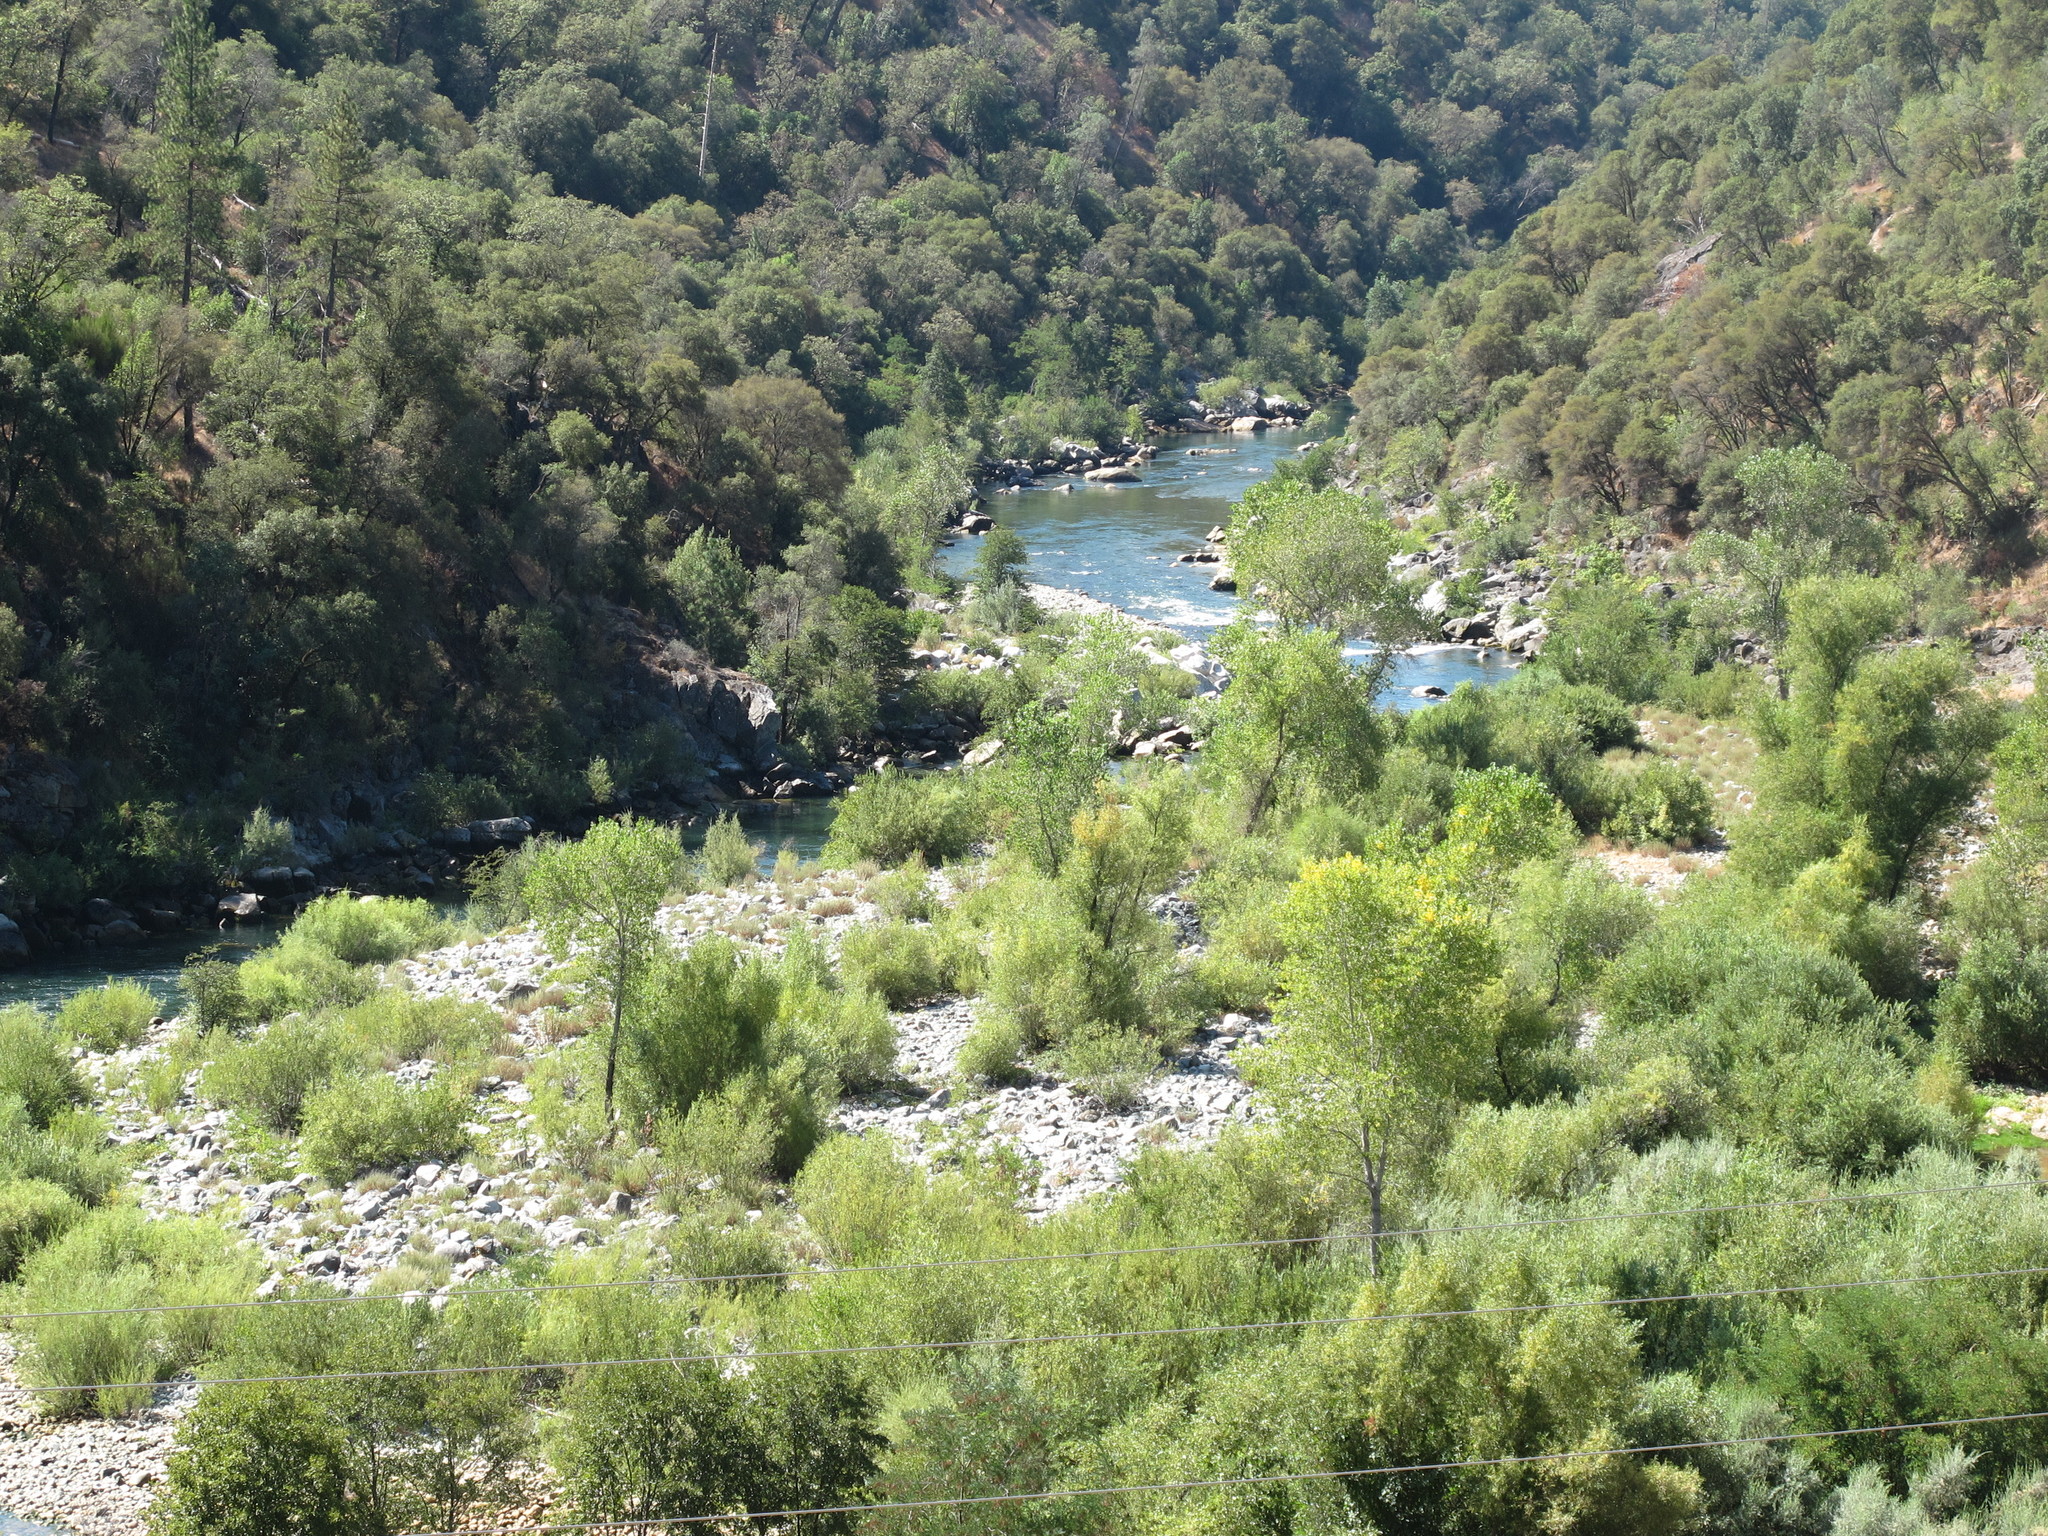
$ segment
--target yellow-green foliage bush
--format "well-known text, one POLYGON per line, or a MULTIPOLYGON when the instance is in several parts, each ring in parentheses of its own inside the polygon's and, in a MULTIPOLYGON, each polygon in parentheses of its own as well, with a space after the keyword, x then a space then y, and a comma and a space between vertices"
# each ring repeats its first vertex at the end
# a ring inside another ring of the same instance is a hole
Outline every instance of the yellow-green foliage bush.
POLYGON ((132 1152, 109 1144, 107 1124, 96 1114, 80 1109, 61 1109, 44 1127, 35 1126, 18 1098, 0 1097, 0 1179, 32 1179, 55 1183, 85 1203, 97 1203, 125 1178, 132 1152))
POLYGON ((18 1100, 32 1126, 43 1127, 69 1106, 85 1102, 90 1095, 73 1065, 67 1043, 44 1014, 29 1004, 0 1008, 0 1100, 18 1100))
POLYGON ((377 897, 357 898, 339 894, 310 903, 276 945, 249 960, 241 968, 240 981, 252 1012, 259 1018, 276 1017, 287 1011, 351 1005, 368 999, 375 987, 364 966, 388 963, 414 954, 445 938, 447 929, 428 902, 418 899, 377 897))
POLYGON ((240 1111, 273 1131, 296 1132, 307 1097, 328 1083, 350 1055, 339 1029, 327 1019, 295 1016, 272 1025, 260 1035, 241 1040, 224 1040, 203 1074, 202 1093, 212 1101, 240 1111))
POLYGON ((60 1235, 84 1215, 84 1207, 64 1189, 45 1180, 31 1178, 0 1182, 0 1282, 12 1281, 25 1257, 60 1235))
POLYGON ((385 988, 339 1015, 339 1023, 350 1039, 386 1066, 409 1060, 461 1061, 488 1053, 503 1037, 502 1019, 492 1008, 451 996, 424 998, 398 988, 385 988))
POLYGON ((55 1241, 28 1257, 20 1272, 23 1311, 47 1314, 24 1324, 29 1347, 24 1364, 29 1384, 43 1388, 86 1387, 101 1390, 48 1392, 47 1401, 58 1411, 111 1414, 131 1411, 149 1401, 150 1389, 127 1384, 155 1382, 197 1363, 227 1325, 225 1312, 191 1304, 245 1300, 262 1267, 252 1252, 236 1247, 224 1230, 208 1221, 175 1217, 152 1220, 135 1206, 122 1204, 88 1213, 55 1241), (151 1307, 180 1309, 156 1312, 120 1310, 151 1307))
POLYGON ((893 868, 916 856, 933 865, 963 857, 986 832, 987 814, 970 782, 957 774, 911 774, 891 769, 864 778, 842 801, 823 856, 829 867, 841 867, 865 860, 893 868))
POLYGON ((340 1182, 368 1169, 388 1168, 463 1151, 469 1139, 463 1128, 470 1101, 446 1075, 420 1087, 409 1087, 384 1072, 333 1083, 310 1096, 304 1104, 301 1148, 306 1164, 331 1181, 340 1182))
POLYGON ((850 986, 874 992, 895 1008, 933 997, 948 989, 946 955, 936 930, 928 926, 896 921, 854 930, 842 940, 841 967, 850 986))
POLYGON ((57 1027, 94 1051, 108 1052, 132 1047, 142 1039, 152 1019, 163 1012, 163 1005, 153 992, 135 983, 108 981, 104 986, 75 993, 58 1013, 57 1027))

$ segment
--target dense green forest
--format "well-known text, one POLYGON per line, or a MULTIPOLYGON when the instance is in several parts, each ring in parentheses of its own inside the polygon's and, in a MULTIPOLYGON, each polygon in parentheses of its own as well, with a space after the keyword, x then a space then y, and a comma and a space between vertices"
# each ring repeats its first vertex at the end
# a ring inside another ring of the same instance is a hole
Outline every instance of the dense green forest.
POLYGON ((1779 42, 1821 33, 1810 9, 1342 6, 1084 5, 1040 12, 902 5, 172 5, 12 0, 0 12, 4 308, 0 308, 0 651, 7 740, 67 761, 82 779, 60 818, 11 822, 15 902, 171 888, 233 867, 242 818, 259 805, 302 826, 441 772, 420 817, 514 810, 560 819, 622 797, 695 783, 703 765, 647 700, 629 653, 680 639, 689 657, 748 667, 775 687, 793 760, 827 760, 889 708, 917 716, 930 700, 892 700, 904 593, 931 582, 931 547, 981 455, 1040 455, 1056 437, 1107 442, 1179 413, 1196 386, 1243 381, 1315 400, 1345 389, 1368 351, 1384 360, 1419 295, 1507 236, 1698 69, 1762 70, 1779 42))

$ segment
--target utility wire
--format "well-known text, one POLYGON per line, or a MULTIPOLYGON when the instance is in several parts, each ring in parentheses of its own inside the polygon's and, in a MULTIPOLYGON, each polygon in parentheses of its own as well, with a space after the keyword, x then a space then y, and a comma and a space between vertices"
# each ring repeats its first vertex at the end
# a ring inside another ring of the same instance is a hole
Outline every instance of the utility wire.
MULTIPOLYGON (((1373 1323, 1427 1321, 1677 1302, 1751 1298, 1876 1287, 2045 1275, 2048 1266, 1995 1270, 1613 1298, 1592 1298, 1483 1307, 1284 1320, 1273 1320, 1065 1334, 811 1347, 756 1351, 740 1348, 698 1354, 569 1361, 409 1367, 362 1371, 199 1378, 198 1385, 229 1386, 415 1378, 639 1365, 668 1365, 892 1353, 985 1347, 997 1348, 1373 1323)), ((164 1381, 34 1387, 39 1392, 78 1392, 148 1390, 171 1384, 164 1381)))
POLYGON ((2047 1419, 2048 1410, 2001 1414, 1641 1446, 1565 1451, 1381 1467, 1254 1475, 1157 1483, 765 1511, 521 1525, 416 1533, 411 1536, 540 1536, 544 1533, 672 1526, 725 1521, 788 1520, 810 1515, 850 1514, 1041 1501, 1135 1493, 1170 1492, 1499 1467, 1623 1455, 1671 1454, 1746 1445, 1776 1444, 2047 1419))
MULTIPOLYGON (((475 1294, 504 1295, 780 1280, 827 1280, 845 1276, 993 1266, 1304 1246, 1373 1239, 1366 1233, 1344 1232, 1310 1236, 1241 1240, 1134 1248, 900 1262, 832 1268, 805 1268, 700 1276, 683 1275, 577 1282, 553 1282, 477 1288, 475 1294)), ((2039 1183, 2011 1181, 1877 1191, 1645 1211, 1615 1212, 1388 1230, 1378 1234, 1378 1241, 1601 1223, 1813 1207, 1952 1194, 2039 1190, 2039 1183)), ((420 1292, 347 1293, 126 1307, 0 1313, 0 1326, 61 1318, 420 1300, 420 1292)))

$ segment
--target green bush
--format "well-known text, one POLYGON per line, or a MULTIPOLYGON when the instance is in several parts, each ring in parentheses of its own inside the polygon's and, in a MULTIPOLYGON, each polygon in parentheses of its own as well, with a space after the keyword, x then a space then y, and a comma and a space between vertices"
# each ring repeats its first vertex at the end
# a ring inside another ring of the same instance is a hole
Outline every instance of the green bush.
POLYGON ((1143 1086, 1160 1072, 1162 1063, 1156 1043, 1134 1031, 1108 1031, 1085 1035, 1062 1046, 1055 1057, 1059 1072, 1079 1087, 1099 1099, 1111 1112, 1123 1112, 1138 1104, 1143 1086))
POLYGON ((884 998, 891 1007, 901 1007, 940 995, 947 989, 941 944, 931 927, 897 921, 849 931, 841 943, 841 965, 849 987, 872 992, 884 998))
POLYGON ((190 1002, 195 1021, 202 1032, 221 1031, 238 1034, 249 1027, 256 1019, 241 977, 241 966, 235 962, 211 956, 187 965, 181 973, 181 988, 190 1002))
POLYGON ((339 1015, 339 1023, 351 1040, 390 1067, 404 1061, 428 1059, 450 1062, 472 1059, 491 1051, 504 1034, 501 1016, 490 1007, 451 996, 425 998, 400 988, 386 987, 339 1015))
POLYGON ((1935 1001, 1938 1043, 1982 1078, 1996 1078, 2031 1085, 2048 1081, 2048 953, 2024 946, 2009 934, 1995 932, 1977 941, 1965 952, 1953 978, 1942 986, 1935 1001))
POLYGON ((60 1235, 84 1215, 84 1208, 65 1189, 44 1180, 31 1178, 0 1182, 0 1282, 12 1281, 22 1263, 29 1255, 60 1235))
POLYGON ((680 1120, 674 1121, 663 1137, 664 1157, 688 1176, 715 1178, 723 1190, 741 1198, 752 1198, 767 1177, 774 1159, 777 1131, 770 1103, 751 1077, 734 1078, 717 1091, 699 1097, 680 1120))
POLYGON ((239 979, 251 1013, 258 1018, 275 1018, 286 1012, 348 1006, 366 1000, 374 990, 374 981, 365 967, 403 959, 446 938, 448 929, 428 902, 418 899, 335 895, 318 899, 306 907, 277 944, 244 962, 239 979))
POLYGON ((414 898, 358 897, 336 894, 309 903, 276 946, 280 957, 313 950, 351 965, 387 963, 411 956, 446 938, 447 927, 427 900, 414 898))
POLYGON ((637 1113, 685 1115, 700 1097, 717 1091, 729 1080, 764 1064, 767 1033, 778 1012, 782 992, 775 974, 757 958, 743 961, 730 942, 715 936, 698 941, 688 952, 664 954, 643 989, 643 997, 627 1016, 627 1099, 637 1113))
POLYGON ((886 770, 863 779, 841 802, 823 857, 828 864, 850 865, 866 859, 891 868, 918 854, 931 866, 965 856, 985 834, 985 817, 968 780, 957 774, 917 774, 886 770))
POLYGON ((107 1125, 96 1114, 80 1109, 62 1109, 44 1128, 33 1125, 19 1097, 0 1097, 0 1179, 40 1180, 58 1185, 84 1203, 98 1203, 125 1179, 132 1153, 109 1143, 107 1125))
POLYGON ((95 1051, 108 1052, 130 1048, 142 1040, 152 1019, 163 1013, 163 1005, 154 993, 136 983, 109 981, 102 987, 79 992, 68 999, 58 1014, 58 1028, 95 1051))
POLYGON ((848 1089, 859 1090, 876 1086, 895 1077, 897 1034, 884 999, 869 990, 819 990, 795 1002, 785 999, 776 1055, 791 1050, 832 1074, 848 1089))
MULTIPOLYGON (((561 1428, 550 1444, 550 1458, 564 1489, 569 1519, 629 1524, 720 1509, 794 1509, 843 1506, 859 1501, 875 1470, 874 1454, 885 1442, 870 1428, 874 1406, 860 1380, 835 1362, 762 1361, 744 1377, 709 1364, 592 1366, 574 1373, 564 1393, 561 1428)), ((634 1336, 638 1353, 702 1354, 700 1340, 650 1316, 634 1336)), ((852 1528, 829 1516, 820 1533, 852 1528)))
POLYGON ((868 896, 888 918, 904 921, 929 921, 937 914, 938 906, 931 888, 929 870, 921 853, 913 852, 898 869, 878 877, 869 883, 868 896))
POLYGON ((303 1105, 301 1150, 307 1164, 332 1182, 343 1182, 370 1168, 390 1168, 464 1150, 468 1138, 463 1126, 470 1104, 453 1084, 443 1079, 412 1089, 383 1072, 333 1083, 311 1094, 303 1105))
POLYGON ((751 1195, 769 1175, 793 1176, 822 1137, 833 1099, 832 1083, 813 1078, 801 1059, 791 1058, 770 1071, 754 1070, 732 1077, 713 1092, 698 1097, 684 1116, 669 1115, 663 1122, 662 1145, 666 1159, 686 1172, 716 1177, 727 1192, 751 1195))
POLYGON ((979 1018, 957 1053, 955 1067, 960 1075, 970 1080, 999 1084, 1020 1082, 1028 1075, 1020 1063, 1029 1045, 1016 1019, 1006 1014, 988 1013, 979 1018))
POLYGON ((252 1252, 236 1248, 223 1230, 209 1222, 175 1217, 152 1220, 135 1205, 118 1204, 85 1214, 57 1239, 28 1257, 20 1269, 23 1311, 56 1314, 28 1320, 25 1376, 35 1388, 103 1387, 109 1390, 49 1392, 46 1399, 57 1411, 114 1414, 133 1411, 149 1401, 149 1388, 113 1390, 115 1384, 155 1382, 198 1363, 226 1327, 228 1313, 200 1304, 245 1300, 262 1267, 252 1252), (176 1309, 157 1312, 126 1310, 150 1307, 176 1309))
POLYGON ((1624 775, 1617 803, 1602 828, 1608 836, 1636 843, 1656 842, 1685 848, 1703 841, 1713 832, 1715 808, 1710 788, 1690 767, 1656 756, 1635 771, 1624 775))
POLYGON ((340 1032, 326 1019, 296 1016, 278 1022, 256 1037, 224 1043, 202 1077, 202 1093, 213 1102, 235 1109, 276 1132, 297 1132, 307 1097, 328 1083, 347 1054, 340 1032))
POLYGON ((1028 1052, 1101 1032, 1134 1028, 1148 1022, 1141 951, 1126 947, 1111 950, 1064 902, 1048 897, 1021 911, 992 937, 988 963, 986 1006, 991 1015, 1012 1019, 1028 1052))
POLYGON ((543 834, 512 849, 496 849, 473 862, 463 877, 469 893, 467 922, 486 932, 500 931, 529 922, 532 916, 525 894, 528 875, 534 861, 552 840, 543 834))
POLYGON ((758 874, 758 862, 765 850, 765 845, 749 839, 733 814, 726 814, 717 818, 707 831, 699 857, 699 865, 706 880, 714 886, 728 887, 749 881, 758 874))
POLYGON ((369 997, 376 988, 372 973, 316 948, 297 946, 287 950, 282 943, 243 962, 236 979, 252 1022, 278 1018, 289 1012, 310 1012, 352 1005, 369 997))
POLYGON ((164 1486, 151 1512, 151 1529, 159 1536, 264 1536, 303 1532, 323 1536, 365 1536, 373 1528, 352 1485, 346 1436, 304 1387, 210 1388, 178 1427, 177 1448, 166 1465, 164 1486))
POLYGON ((90 1099, 87 1089, 74 1067, 66 1041, 39 1010, 30 1005, 20 1004, 0 1009, 0 1098, 19 1101, 33 1127, 47 1127, 61 1111, 90 1099))

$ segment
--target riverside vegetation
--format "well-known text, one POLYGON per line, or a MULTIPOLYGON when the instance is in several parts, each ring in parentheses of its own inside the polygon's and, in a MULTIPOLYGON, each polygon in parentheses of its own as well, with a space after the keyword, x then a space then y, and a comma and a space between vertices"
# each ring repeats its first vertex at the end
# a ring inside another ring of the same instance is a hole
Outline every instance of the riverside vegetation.
MULTIPOLYGON (((823 1528, 1101 1531, 2020 1532, 2048 1519, 2043 1420, 1628 1455, 1622 1449, 2032 1411, 2044 1405, 2040 1278, 2048 1237, 2032 1133, 1988 1112, 2048 1073, 2048 985, 2041 978, 2048 705, 1981 689, 1955 643, 1913 637, 1911 577, 1811 576, 1789 588, 1778 669, 1691 670, 1708 601, 1661 600, 1600 569, 1515 680, 1409 716, 1379 707, 1341 637, 1417 624, 1392 522, 1302 472, 1253 492, 1230 533, 1240 571, 1270 594, 1273 622, 1226 635, 1232 685, 1203 700, 1120 619, 1061 620, 1026 635, 1009 708, 979 768, 868 776, 845 801, 820 869, 784 857, 771 878, 729 821, 691 864, 666 826, 622 817, 575 841, 537 840, 479 873, 475 919, 514 931, 457 949, 420 904, 325 898, 270 953, 193 977, 194 1008, 167 1029, 128 991, 85 993, 59 1018, 3 1016, 7 1237, 23 1377, 57 1417, 130 1413, 174 1377, 200 1380, 146 1518, 157 1532, 448 1529, 471 1517, 632 1520, 1193 1482, 1218 1486, 803 1518, 823 1528), (1082 1130, 1219 1040, 1250 1036, 1230 1057, 1253 1113, 1135 1142, 1113 1189, 1030 1217, 1019 1202, 1034 1173, 979 1105, 1056 1081, 1082 1130), (145 1119, 153 1107, 211 1182, 186 1206, 137 1188, 98 1114, 145 1119), (907 1083, 895 1059, 910 1004, 965 997, 965 1039, 907 1083), (1740 728, 1755 809, 1725 812, 1691 765, 1740 728), (1948 829, 1986 795, 1996 829, 1953 883, 1937 881, 1948 829), (1171 717, 1203 747, 1111 768, 1116 744, 1171 717), (1622 846, 1690 873, 1660 900, 1608 872, 1622 846), (1471 1460, 1475 1467, 1351 1479, 1236 1483, 1246 1478, 1471 1460), (888 1095, 922 1110, 858 1135, 834 1126, 888 1095), (1675 722, 1718 698, 1724 723, 1682 739, 1675 722), (108 1313, 251 1297, 293 1305, 108 1313), (321 1379, 393 1366, 442 1374, 321 1379), (523 1283, 647 1282, 532 1292, 523 1283)), ((1763 599, 1744 577, 1720 601, 1763 599)))
POLYGON ((1068 0, 1007 12, 973 0, 547 5, 471 0, 360 10, 313 0, 9 0, 0 20, 0 708, 10 915, 161 895, 262 866, 285 819, 341 858, 390 836, 516 811, 555 825, 673 796, 712 769, 659 701, 676 666, 744 664, 775 689, 787 755, 813 761, 949 701, 897 689, 909 591, 939 588, 930 552, 980 457, 1040 459, 1062 438, 1102 447, 1184 414, 1196 383, 1216 406, 1258 387, 1326 400, 1411 331, 1420 295, 1502 239, 1708 58, 1761 69, 1778 42, 1817 34, 1825 6, 1732 10, 1402 7, 1376 18, 1327 2, 1243 8, 1210 0, 1068 0), (641 649, 666 656, 663 680, 630 662, 641 649), (44 782, 42 753, 78 775, 44 782))
POLYGON ((788 1523, 833 1530, 2016 1536, 2048 1524, 2048 1207, 2039 1192, 2048 1045, 2048 699, 2001 692, 1958 636, 1983 612, 2033 612, 2044 18, 2026 1, 1725 9, 1238 4, 369 6, 11 0, 0 12, 0 686, 6 909, 163 889, 291 854, 294 822, 368 808, 340 844, 515 810, 592 827, 480 863, 467 933, 416 901, 321 898, 262 956, 193 966, 181 1016, 121 985, 0 1016, 0 1271, 21 1440, 80 1452, 57 1490, 26 1455, 0 1465, 10 1507, 111 1530, 338 1534, 858 1507, 788 1523), (1225 540, 1240 588, 1263 603, 1213 643, 1230 683, 1210 698, 1119 620, 1037 613, 1017 540, 989 535, 968 593, 932 564, 979 458, 1038 460, 1061 438, 1107 447, 1252 389, 1321 402, 1321 446, 1245 498, 1225 540), (775 691, 784 760, 800 768, 940 708, 985 738, 969 769, 863 775, 818 866, 775 865, 724 820, 693 864, 643 806, 709 771, 658 701, 676 676, 742 664, 775 691), (1381 707, 1390 649, 1477 614, 1545 640, 1512 681, 1404 715, 1381 707), (124 1460, 134 1414, 176 1439, 168 1462, 124 1460), (986 666, 909 672, 947 634, 986 666))

